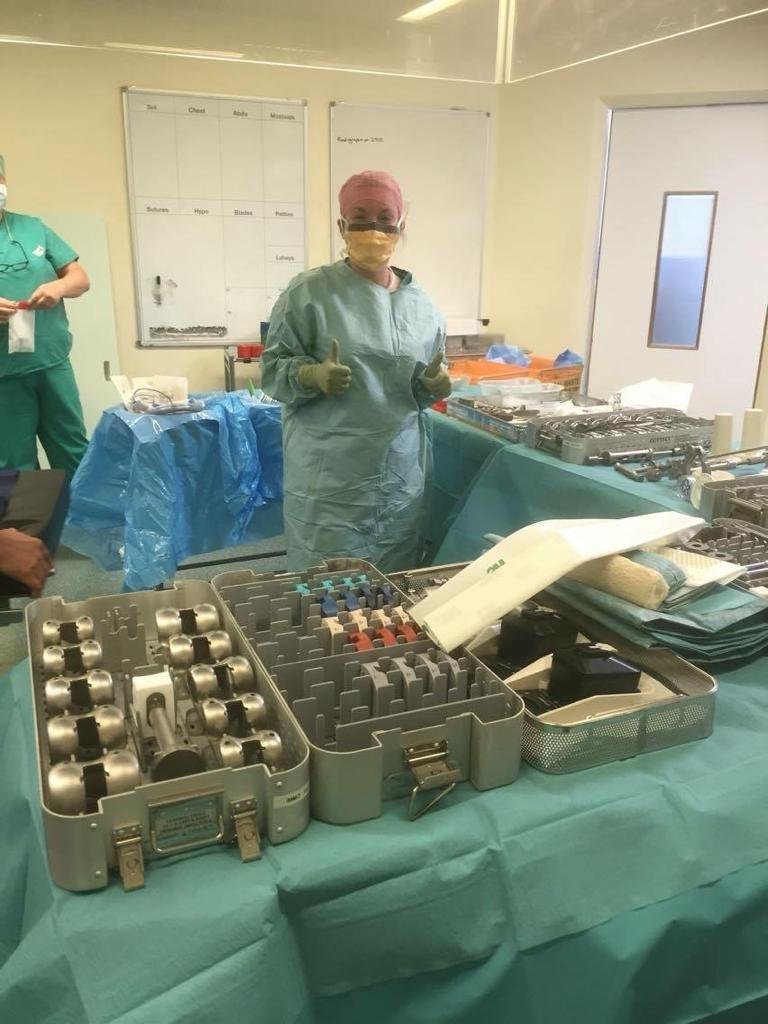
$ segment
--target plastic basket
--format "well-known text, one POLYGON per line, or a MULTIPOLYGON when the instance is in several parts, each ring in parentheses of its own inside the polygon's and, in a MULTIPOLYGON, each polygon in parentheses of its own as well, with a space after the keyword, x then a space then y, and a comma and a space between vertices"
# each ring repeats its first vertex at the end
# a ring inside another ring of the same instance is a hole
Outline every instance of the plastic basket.
POLYGON ((465 359, 449 362, 449 374, 452 378, 463 377, 471 384, 476 384, 481 381, 496 380, 507 380, 516 378, 534 376, 529 372, 529 368, 491 362, 484 359, 465 359))
POLYGON ((567 366, 556 367, 552 366, 538 369, 535 375, 543 382, 560 384, 564 391, 574 393, 580 390, 583 371, 583 365, 565 365, 567 366))
POLYGON ((523 377, 537 379, 545 383, 558 383, 568 392, 579 392, 583 369, 583 365, 569 365, 555 368, 552 357, 531 356, 530 366, 524 367, 495 363, 482 359, 471 359, 457 360, 450 363, 449 372, 451 377, 464 377, 471 384, 492 380, 511 380, 523 377))

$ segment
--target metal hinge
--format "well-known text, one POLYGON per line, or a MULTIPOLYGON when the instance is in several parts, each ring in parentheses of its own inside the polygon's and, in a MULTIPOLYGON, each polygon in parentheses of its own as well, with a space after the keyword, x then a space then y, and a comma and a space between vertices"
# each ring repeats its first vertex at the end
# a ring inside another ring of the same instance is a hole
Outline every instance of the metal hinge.
POLYGON ((137 825, 131 825, 112 830, 112 835, 122 884, 126 892, 144 887, 145 882, 142 837, 141 827, 137 825))
POLYGON ((261 843, 256 814, 256 803, 252 798, 231 803, 231 808, 236 837, 242 861, 250 861, 261 857, 261 843))
POLYGON ((416 782, 411 794, 408 815, 410 820, 415 820, 432 808, 454 789, 461 776, 459 768, 454 761, 450 760, 447 741, 442 740, 415 747, 405 748, 404 759, 416 782), (437 794, 419 807, 418 800, 420 792, 440 789, 437 794))

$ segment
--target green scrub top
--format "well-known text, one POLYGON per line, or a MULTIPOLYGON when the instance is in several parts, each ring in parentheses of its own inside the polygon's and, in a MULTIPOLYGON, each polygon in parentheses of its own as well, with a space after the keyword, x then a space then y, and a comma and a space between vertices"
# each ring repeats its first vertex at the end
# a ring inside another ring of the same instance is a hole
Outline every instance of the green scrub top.
MULTIPOLYGON (((0 297, 14 301, 27 300, 39 285, 57 280, 57 270, 78 259, 78 254, 39 219, 31 216, 6 212, 0 222, 0 268, 29 260, 28 266, 20 269, 0 270, 0 297)), ((60 302, 52 309, 35 311, 35 352, 8 354, 9 329, 7 324, 0 325, 0 377, 18 376, 49 368, 63 363, 68 358, 72 342, 64 303, 60 302)))

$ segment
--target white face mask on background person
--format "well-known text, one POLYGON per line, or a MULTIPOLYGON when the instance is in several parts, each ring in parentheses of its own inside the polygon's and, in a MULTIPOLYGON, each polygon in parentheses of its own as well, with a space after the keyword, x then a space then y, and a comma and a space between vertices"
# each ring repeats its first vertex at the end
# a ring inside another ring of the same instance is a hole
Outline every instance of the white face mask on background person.
POLYGON ((6 207, 7 201, 7 188, 5 184, 0 184, 0 215, 6 207))

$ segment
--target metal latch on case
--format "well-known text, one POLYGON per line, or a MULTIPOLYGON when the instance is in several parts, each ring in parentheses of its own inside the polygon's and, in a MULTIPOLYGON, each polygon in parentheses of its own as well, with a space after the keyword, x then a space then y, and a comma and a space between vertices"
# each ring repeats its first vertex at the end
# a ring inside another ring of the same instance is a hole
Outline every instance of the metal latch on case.
POLYGON ((236 837, 242 861, 247 862, 261 857, 261 843, 256 814, 256 803, 252 798, 231 803, 231 808, 236 837))
POLYGON ((404 759, 416 782, 411 794, 408 813, 409 820, 415 820, 432 808, 453 790, 460 779, 460 771, 455 762, 450 760, 447 741, 441 740, 415 747, 409 747, 404 750, 404 759), (432 790, 440 790, 431 799, 419 806, 419 794, 432 790))
POLYGON ((144 864, 141 827, 137 825, 132 825, 114 829, 112 833, 119 871, 123 887, 126 892, 144 887, 145 882, 144 871, 144 864))

